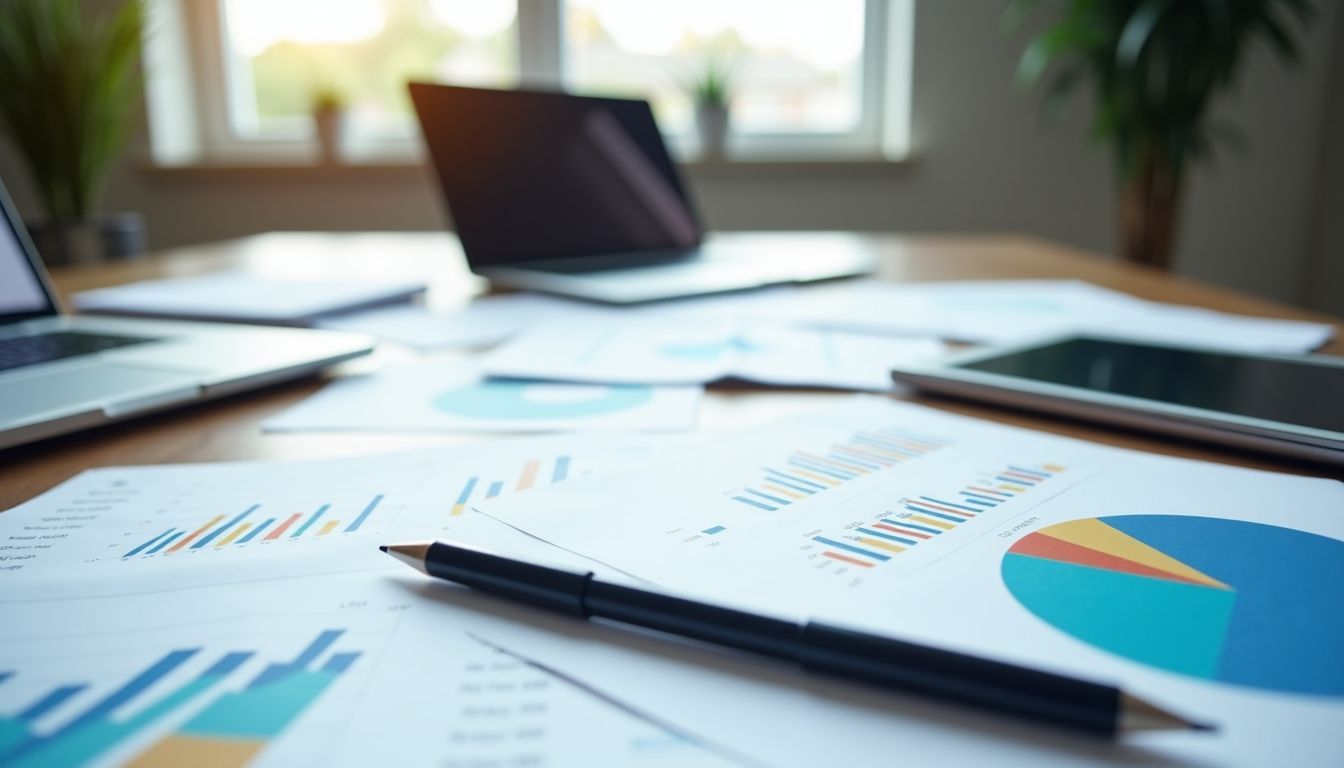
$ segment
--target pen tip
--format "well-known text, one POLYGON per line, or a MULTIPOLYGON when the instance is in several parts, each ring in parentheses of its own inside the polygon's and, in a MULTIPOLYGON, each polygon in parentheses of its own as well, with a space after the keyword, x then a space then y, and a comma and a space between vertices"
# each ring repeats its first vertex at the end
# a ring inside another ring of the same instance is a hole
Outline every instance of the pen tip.
POLYGON ((390 550, 388 545, 380 545, 379 548, 380 551, 386 553, 390 550))
POLYGON ((1192 722, 1190 725, 1191 730, 1206 732, 1217 732, 1219 729, 1217 724, 1204 722, 1192 722))

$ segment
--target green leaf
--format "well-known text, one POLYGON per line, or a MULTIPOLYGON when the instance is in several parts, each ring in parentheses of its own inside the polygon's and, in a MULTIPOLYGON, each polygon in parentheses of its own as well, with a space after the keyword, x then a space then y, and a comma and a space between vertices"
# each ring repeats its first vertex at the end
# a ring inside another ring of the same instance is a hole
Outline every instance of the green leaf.
POLYGON ((1116 62, 1123 68, 1131 68, 1137 65, 1139 59, 1161 21, 1171 6, 1172 0, 1147 0, 1128 20, 1121 33, 1116 48, 1116 62))

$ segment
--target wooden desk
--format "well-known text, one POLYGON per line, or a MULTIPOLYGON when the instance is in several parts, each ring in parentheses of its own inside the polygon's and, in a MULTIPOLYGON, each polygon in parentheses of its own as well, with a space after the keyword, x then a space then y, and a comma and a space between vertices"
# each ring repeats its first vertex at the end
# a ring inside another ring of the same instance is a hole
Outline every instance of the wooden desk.
MULTIPOLYGON (((473 435, 261 434, 260 421, 316 391, 323 381, 309 379, 0 452, 0 509, 7 509, 84 470, 109 465, 254 459, 310 458, 360 454, 436 444, 498 438, 473 435)), ((52 275, 61 294, 154 277, 187 275, 227 268, 243 268, 269 274, 360 276, 378 274, 428 278, 431 304, 444 307, 464 303, 486 286, 467 272, 454 237, 439 233, 335 234, 279 233, 169 251, 137 262, 61 269, 52 275)), ((871 238, 882 257, 880 274, 884 279, 910 281, 962 279, 1077 278, 1149 299, 1193 305, 1237 313, 1339 323, 1339 319, 1321 316, 1141 268, 1117 264, 1090 254, 1035 238, 1019 236, 910 236, 876 235, 871 238)), ((918 398, 922 402, 952 411, 1109 444, 1161 453, 1312 475, 1340 476, 1338 468, 1289 462, 1052 418, 950 401, 918 398)), ((714 387, 701 412, 701 426, 738 426, 759 423, 845 396, 833 392, 714 387)), ((1344 355, 1344 326, 1325 352, 1344 355)), ((388 349, 377 354, 382 359, 408 354, 388 349)))

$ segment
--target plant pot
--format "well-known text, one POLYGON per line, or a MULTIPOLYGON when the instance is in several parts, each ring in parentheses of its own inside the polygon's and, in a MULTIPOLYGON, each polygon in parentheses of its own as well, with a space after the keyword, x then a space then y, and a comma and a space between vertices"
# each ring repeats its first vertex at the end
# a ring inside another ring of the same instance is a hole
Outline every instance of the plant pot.
POLYGON ((1123 257, 1128 262, 1150 266, 1166 271, 1172 265, 1181 209, 1182 175, 1180 170, 1151 157, 1143 163, 1136 174, 1122 183, 1119 191, 1118 222, 1123 257))
POLYGON ((730 125, 730 114, 726 105, 715 105, 699 104, 696 108, 696 121, 700 142, 700 154, 707 158, 723 159, 726 155, 726 148, 730 125))
POLYGON ((314 127, 318 143, 319 161, 324 164, 336 164, 341 161, 346 129, 346 110, 334 107, 319 107, 313 111, 314 127))
POLYGON ((44 263, 50 266, 132 259, 145 253, 145 229, 142 217, 138 213, 124 212, 83 218, 62 218, 30 222, 26 225, 32 241, 44 263))

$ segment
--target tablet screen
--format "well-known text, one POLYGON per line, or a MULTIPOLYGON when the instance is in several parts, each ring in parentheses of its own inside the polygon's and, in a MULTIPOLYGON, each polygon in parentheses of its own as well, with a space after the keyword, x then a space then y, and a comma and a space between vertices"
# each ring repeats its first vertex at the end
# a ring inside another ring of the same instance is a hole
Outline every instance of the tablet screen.
POLYGON ((1140 398, 1344 433, 1344 367, 1260 358, 1238 354, 1175 349, 1099 339, 1080 338, 963 364, 960 368, 1140 398))

